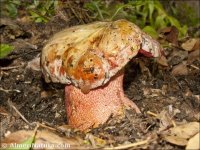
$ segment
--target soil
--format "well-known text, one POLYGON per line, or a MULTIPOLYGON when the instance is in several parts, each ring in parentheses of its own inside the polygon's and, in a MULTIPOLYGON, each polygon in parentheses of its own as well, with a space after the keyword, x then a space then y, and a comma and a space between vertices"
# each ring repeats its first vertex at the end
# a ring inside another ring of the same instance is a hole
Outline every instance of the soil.
MULTIPOLYGON (((40 23, 34 23, 23 17, 13 20, 1 17, 0 32, 2 36, 1 43, 8 43, 16 47, 8 56, 0 60, 0 108, 1 112, 5 112, 9 115, 4 115, 0 114, 1 124, 1 138, 4 138, 5 134, 9 132, 14 132, 23 129, 33 129, 34 127, 26 123, 13 107, 13 106, 27 119, 29 123, 36 122, 43 123, 52 127, 58 127, 67 123, 64 100, 64 85, 50 83, 46 83, 40 70, 31 67, 27 67, 31 60, 40 56, 42 48, 48 39, 55 33, 63 29, 74 25, 86 23, 92 21, 88 18, 82 21, 75 17, 72 17, 66 21, 59 14, 46 24, 40 23)), ((116 146, 128 142, 135 142, 139 139, 145 139, 152 136, 153 142, 146 147, 148 149, 184 149, 184 147, 171 144, 161 138, 159 132, 161 127, 159 119, 149 113, 160 114, 164 111, 168 112, 172 117, 174 121, 178 123, 199 121, 199 113, 200 75, 199 71, 200 65, 200 60, 193 61, 188 68, 188 74, 174 76, 171 72, 175 64, 180 64, 188 58, 182 59, 172 58, 171 53, 166 56, 169 64, 168 68, 160 65, 153 59, 146 58, 139 56, 129 63, 125 69, 124 88, 126 96, 134 101, 141 110, 142 114, 136 114, 129 110, 123 119, 119 120, 111 117, 107 123, 96 129, 92 129, 89 133, 107 141, 106 145, 116 146), (145 66, 140 66, 142 61, 145 66), (196 68, 190 66, 192 65, 196 68)), ((86 134, 74 131, 69 133, 71 137, 79 135, 84 138, 86 134)), ((181 51, 183 50, 173 48, 173 51, 181 51)), ((169 51, 167 48, 165 51, 169 51)))

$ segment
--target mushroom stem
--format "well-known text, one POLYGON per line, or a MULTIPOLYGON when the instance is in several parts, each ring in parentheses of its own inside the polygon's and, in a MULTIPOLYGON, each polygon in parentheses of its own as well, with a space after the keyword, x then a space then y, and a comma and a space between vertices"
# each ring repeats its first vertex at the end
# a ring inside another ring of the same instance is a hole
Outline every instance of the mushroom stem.
POLYGON ((130 100, 126 97, 125 97, 123 89, 123 79, 124 73, 119 73, 119 74, 115 76, 105 85, 101 87, 91 90, 89 93, 85 94, 81 92, 81 90, 72 85, 69 85, 65 87, 66 107, 67 112, 68 122, 72 127, 77 128, 81 130, 85 130, 89 128, 93 128, 99 126, 97 125, 102 124, 106 122, 108 118, 112 115, 115 116, 119 116, 119 117, 124 115, 124 110, 127 109, 135 109, 136 113, 140 113, 140 111, 138 107, 130 100))

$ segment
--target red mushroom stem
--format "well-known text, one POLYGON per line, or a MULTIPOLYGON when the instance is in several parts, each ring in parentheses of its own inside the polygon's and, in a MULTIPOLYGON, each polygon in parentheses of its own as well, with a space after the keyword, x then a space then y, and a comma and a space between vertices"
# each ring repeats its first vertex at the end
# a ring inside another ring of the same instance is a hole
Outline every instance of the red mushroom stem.
POLYGON ((72 127, 77 128, 81 130, 85 130, 89 128, 97 127, 100 124, 104 124, 111 115, 116 116, 123 116, 125 108, 126 109, 131 109, 129 108, 135 109, 136 113, 140 113, 140 111, 138 107, 130 100, 126 97, 125 97, 123 89, 123 79, 124 73, 119 73, 119 74, 115 76, 105 85, 101 87, 91 90, 89 93, 85 94, 81 92, 81 90, 72 85, 69 85, 65 87, 66 107, 67 112, 68 122, 72 127))

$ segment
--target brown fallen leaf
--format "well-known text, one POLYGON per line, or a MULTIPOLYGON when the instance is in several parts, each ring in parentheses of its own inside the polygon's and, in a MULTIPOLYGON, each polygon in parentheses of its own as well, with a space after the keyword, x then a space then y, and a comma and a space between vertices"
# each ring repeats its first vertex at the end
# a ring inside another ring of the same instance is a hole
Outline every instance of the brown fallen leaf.
POLYGON ((180 64, 179 64, 173 67, 172 72, 171 71, 172 75, 176 76, 183 75, 188 75, 188 69, 186 64, 182 63, 180 64))
POLYGON ((177 145, 183 146, 187 145, 188 141, 188 139, 189 139, 199 132, 199 124, 200 126, 199 122, 192 122, 185 124, 171 128, 168 130, 162 133, 162 136, 164 140, 170 143, 177 145))
POLYGON ((9 116, 7 115, 9 114, 3 106, 0 106, 0 114, 5 116, 9 116))
POLYGON ((36 71, 40 71, 40 57, 38 56, 36 57, 30 61, 28 63, 26 67, 26 68, 31 69, 36 71))
POLYGON ((188 142, 187 139, 181 138, 176 136, 170 135, 172 136, 165 136, 164 139, 166 141, 173 144, 181 146, 185 146, 188 142))
POLYGON ((173 45, 178 45, 178 33, 179 35, 178 30, 175 26, 170 26, 172 27, 167 27, 163 29, 162 29, 160 33, 162 37, 171 43, 175 44, 173 45))
POLYGON ((192 38, 186 41, 187 42, 182 43, 181 47, 185 50, 187 51, 191 51, 195 50, 200 49, 200 39, 198 38, 192 38))
POLYGON ((173 117, 168 111, 164 110, 163 109, 157 117, 159 118, 160 122, 159 132, 167 129, 168 128, 173 126, 173 117))
POLYGON ((98 146, 103 147, 106 145, 106 141, 89 133, 87 133, 86 136, 85 140, 86 138, 89 142, 90 140, 90 142, 92 145, 92 147, 97 148, 98 146))
POLYGON ((187 144, 186 149, 187 150, 199 150, 200 148, 200 139, 199 141, 200 137, 200 133, 197 133, 196 135, 191 138, 190 139, 187 144))
POLYGON ((195 60, 200 60, 200 49, 196 49, 198 50, 192 51, 193 52, 189 53, 188 58, 187 62, 188 60, 188 64, 192 64, 195 60))
MULTIPOLYGON (((39 148, 42 149, 61 149, 76 148, 85 148, 81 145, 83 144, 83 140, 80 139, 82 138, 68 138, 59 136, 56 134, 50 131, 46 130, 38 130, 36 135, 35 138, 33 150, 38 148, 37 146, 41 146, 39 148)), ((30 131, 21 130, 13 133, 12 133, 2 140, 1 143, 4 147, 6 144, 8 148, 9 145, 13 145, 13 143, 19 144, 31 137, 33 135, 34 131, 28 130, 30 131)))
POLYGON ((200 38, 198 38, 197 41, 194 46, 192 50, 200 50, 200 38))
POLYGON ((178 64, 182 62, 188 58, 188 51, 183 51, 178 49, 174 49, 172 53, 170 53, 170 56, 168 58, 168 63, 169 65, 173 65, 173 66, 178 64))
POLYGON ((157 63, 163 66, 167 67, 168 65, 167 60, 165 56, 160 56, 162 57, 156 58, 157 63))

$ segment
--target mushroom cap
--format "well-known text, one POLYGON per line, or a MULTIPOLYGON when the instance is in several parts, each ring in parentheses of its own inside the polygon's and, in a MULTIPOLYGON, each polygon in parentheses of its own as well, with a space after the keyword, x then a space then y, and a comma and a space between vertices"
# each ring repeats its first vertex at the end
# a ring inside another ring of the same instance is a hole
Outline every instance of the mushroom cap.
POLYGON ((91 89, 98 87, 107 83, 110 79, 113 76, 123 68, 141 49, 150 54, 154 57, 159 57, 161 54, 161 48, 159 44, 149 36, 142 31, 134 24, 126 20, 119 20, 111 22, 97 22, 90 24, 76 26, 69 28, 63 30, 55 34, 47 43, 44 47, 42 51, 41 61, 42 69, 46 82, 57 82, 65 84, 72 84, 84 90, 91 89))

